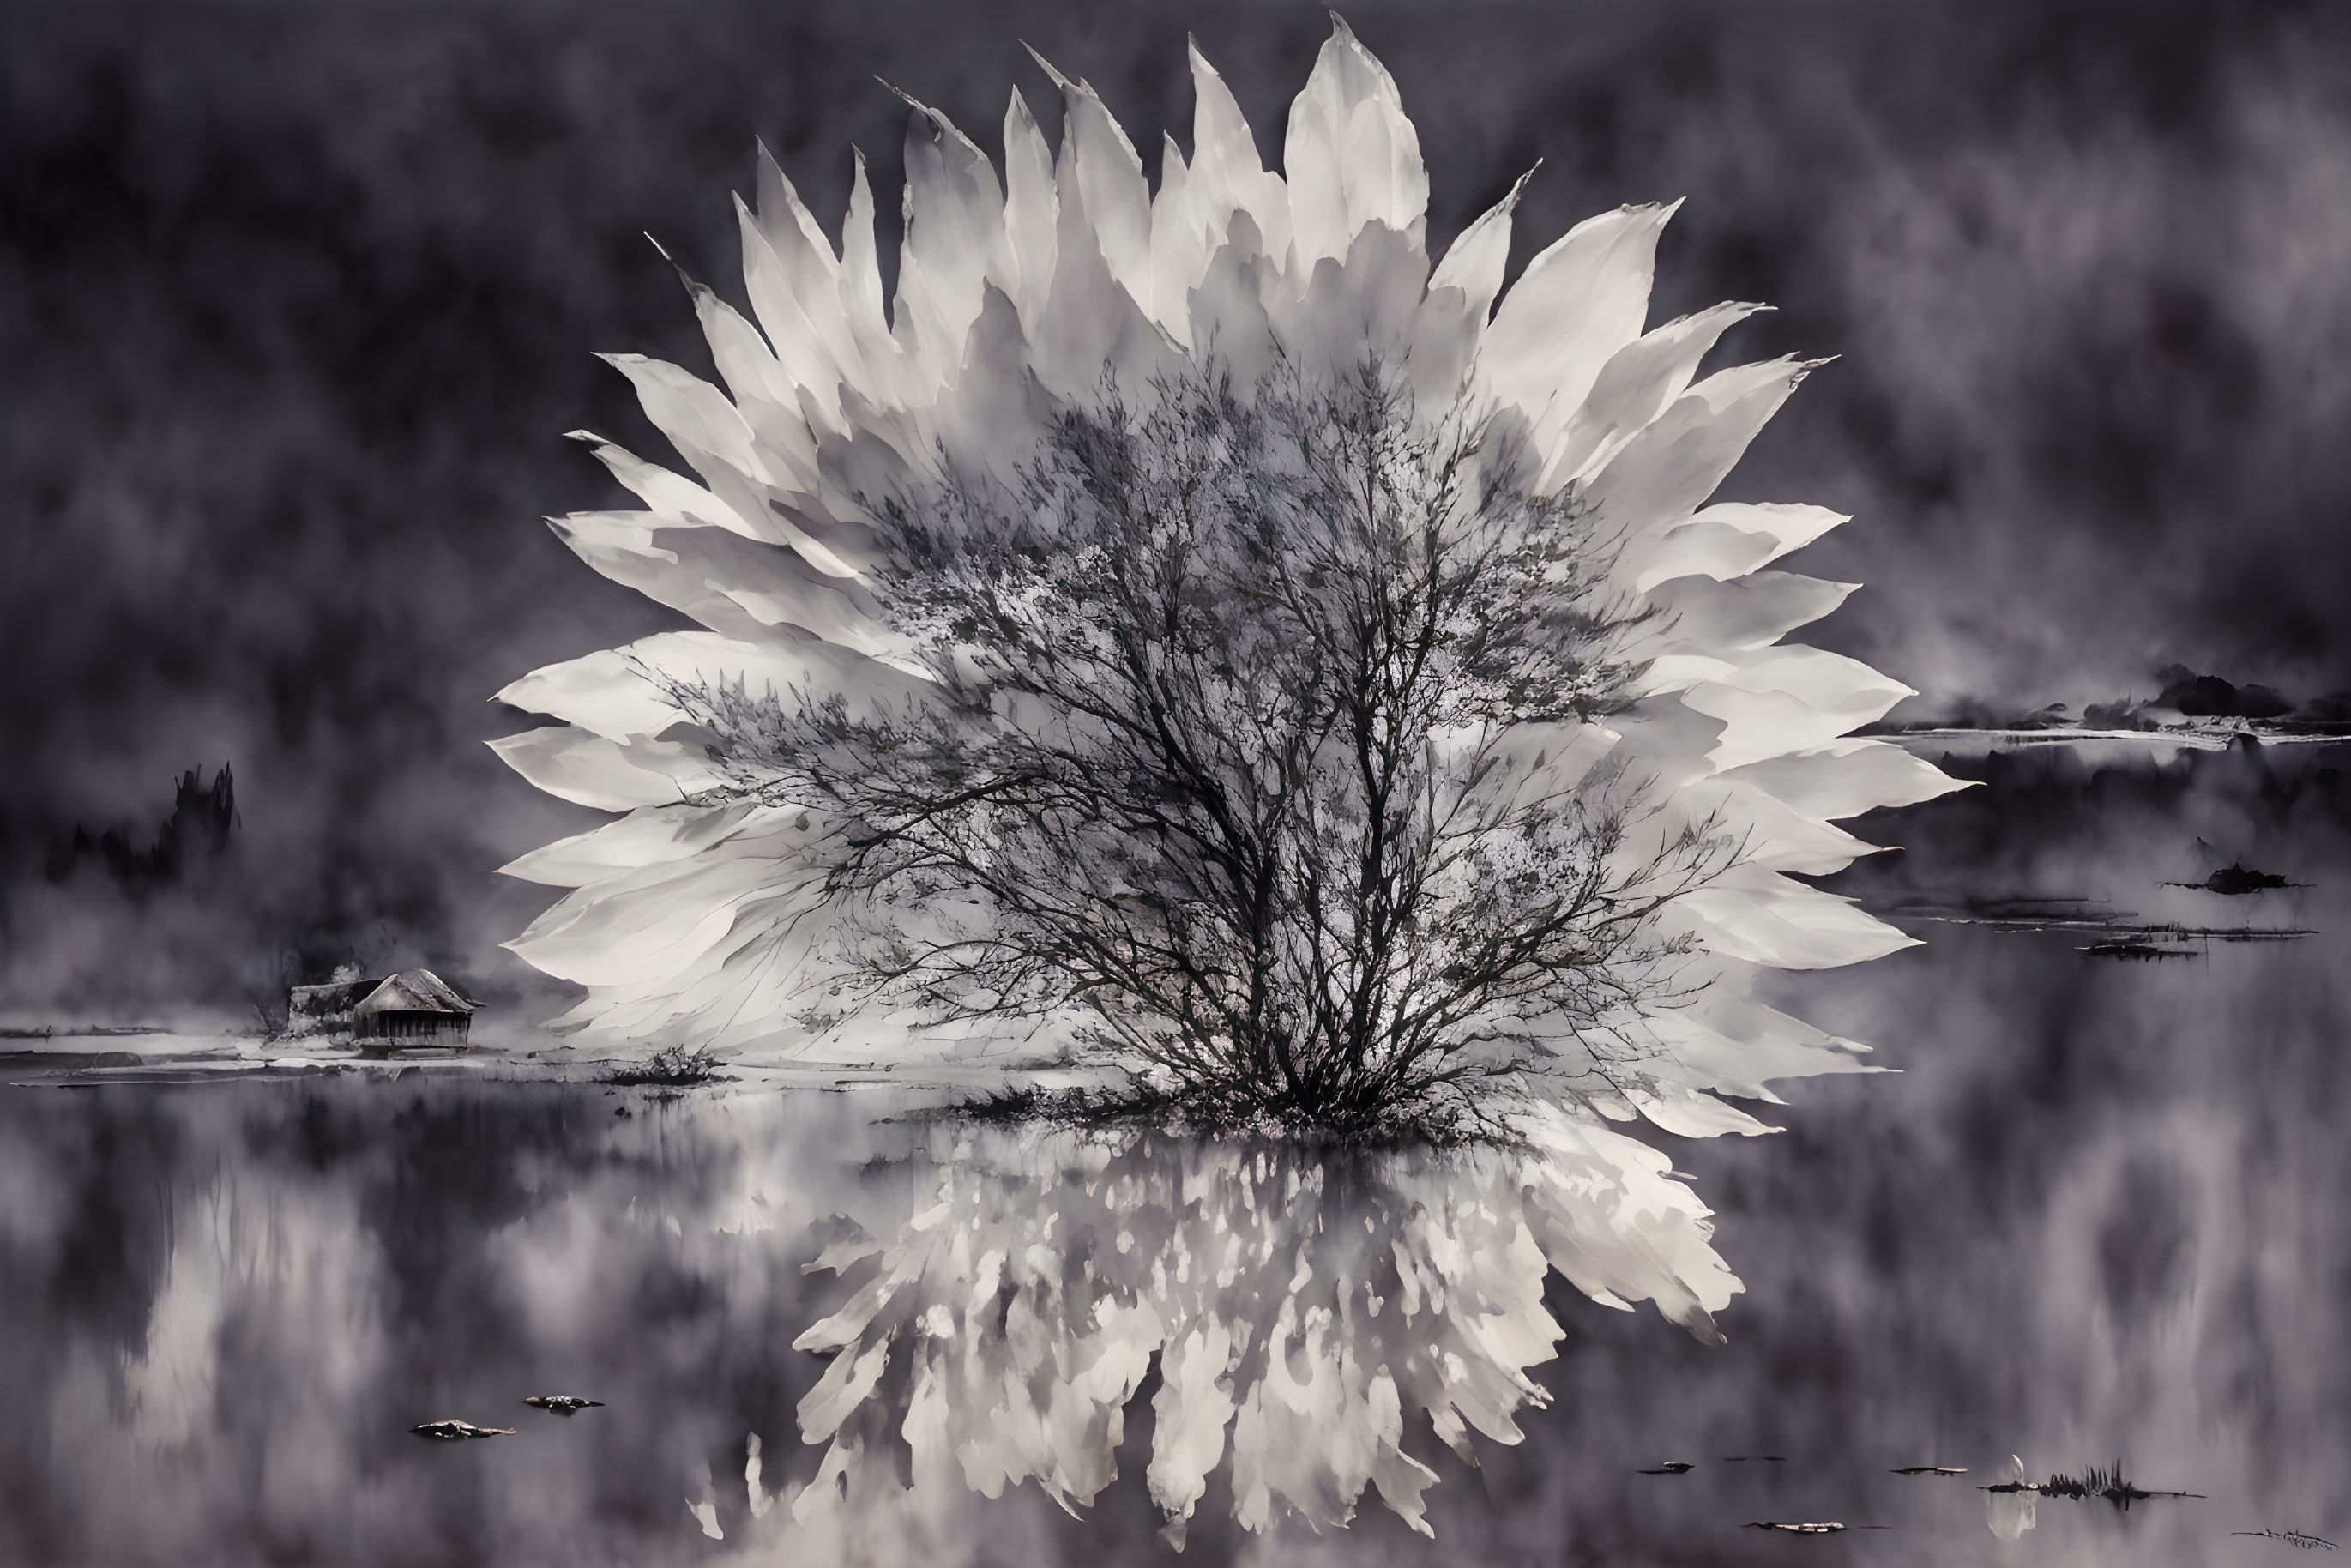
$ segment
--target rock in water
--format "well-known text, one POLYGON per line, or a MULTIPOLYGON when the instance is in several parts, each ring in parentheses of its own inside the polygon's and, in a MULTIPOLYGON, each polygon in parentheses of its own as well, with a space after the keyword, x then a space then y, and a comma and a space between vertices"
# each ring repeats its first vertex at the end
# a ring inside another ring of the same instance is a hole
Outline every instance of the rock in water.
POLYGON ((516 1435, 513 1429, 484 1428, 462 1420, 446 1419, 428 1422, 411 1428, 415 1435, 437 1440, 456 1441, 506 1435, 516 1435))
POLYGON ((1772 1531, 1803 1534, 1828 1534, 1844 1531, 1848 1528, 1844 1523, 1834 1521, 1801 1522, 1763 1521, 1750 1521, 1748 1527, 1772 1531))

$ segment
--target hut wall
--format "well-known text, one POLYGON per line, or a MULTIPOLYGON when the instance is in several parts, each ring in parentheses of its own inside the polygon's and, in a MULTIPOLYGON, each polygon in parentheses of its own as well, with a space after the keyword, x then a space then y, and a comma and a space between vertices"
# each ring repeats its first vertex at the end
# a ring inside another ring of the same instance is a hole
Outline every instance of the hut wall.
POLYGON ((434 1012, 385 1010, 360 1015, 357 1034, 362 1040, 423 1044, 464 1044, 467 1040, 470 1019, 468 1015, 434 1012))

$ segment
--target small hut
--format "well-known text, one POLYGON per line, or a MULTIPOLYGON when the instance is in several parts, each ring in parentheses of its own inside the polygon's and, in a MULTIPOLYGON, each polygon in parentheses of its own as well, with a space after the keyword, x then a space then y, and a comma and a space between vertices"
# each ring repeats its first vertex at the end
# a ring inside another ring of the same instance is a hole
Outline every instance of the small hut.
POLYGON ((385 978, 353 1008, 353 1032, 361 1048, 388 1049, 433 1046, 465 1049, 471 1015, 478 1008, 427 969, 411 969, 385 978))

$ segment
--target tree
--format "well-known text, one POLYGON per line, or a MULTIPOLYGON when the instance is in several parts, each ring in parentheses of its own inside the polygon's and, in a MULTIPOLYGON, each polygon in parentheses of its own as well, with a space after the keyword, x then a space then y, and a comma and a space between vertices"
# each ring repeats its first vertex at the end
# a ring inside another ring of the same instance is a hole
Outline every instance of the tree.
POLYGON ((1627 1048, 1636 1008, 1670 991, 1679 943, 1656 936, 1656 912, 1734 860, 1737 847, 1711 821, 1669 831, 1645 821, 1639 781, 1596 767, 1589 724, 1625 701, 1626 667, 1613 655, 1635 614, 1600 588, 1612 549, 1573 489, 1540 495, 1522 419, 1416 407, 1404 376, 1374 357, 1332 376, 1284 362, 1244 388, 1207 356, 1130 400, 1106 380, 1099 399, 1060 406, 1033 454, 1005 481, 939 462, 933 477, 868 502, 882 538, 873 594, 946 700, 879 706, 722 681, 664 681, 671 701, 704 732, 721 783, 696 804, 749 800, 819 812, 832 827, 826 895, 845 908, 850 1002, 911 1002, 936 1020, 1080 1019, 1080 1047, 1133 1063, 1199 1115, 1226 1122, 1261 1117, 1360 1135, 1458 1116, 1479 1103, 1473 1089, 1547 1071, 1602 1071, 1627 1048))

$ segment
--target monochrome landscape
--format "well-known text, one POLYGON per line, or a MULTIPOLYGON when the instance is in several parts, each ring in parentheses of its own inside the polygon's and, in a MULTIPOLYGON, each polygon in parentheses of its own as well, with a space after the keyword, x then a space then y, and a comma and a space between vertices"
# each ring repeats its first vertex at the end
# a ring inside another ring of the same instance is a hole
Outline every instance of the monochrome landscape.
POLYGON ((2340 26, 2295 9, 1850 8, 1135 9, 451 5, 84 9, 9 5, 8 340, 31 376, 5 440, 12 764, 0 806, 0 1557, 33 1563, 1373 1562, 2242 1563, 2351 1541, 2343 916, 2351 866, 2351 643, 2346 643, 2351 104, 2340 26))

